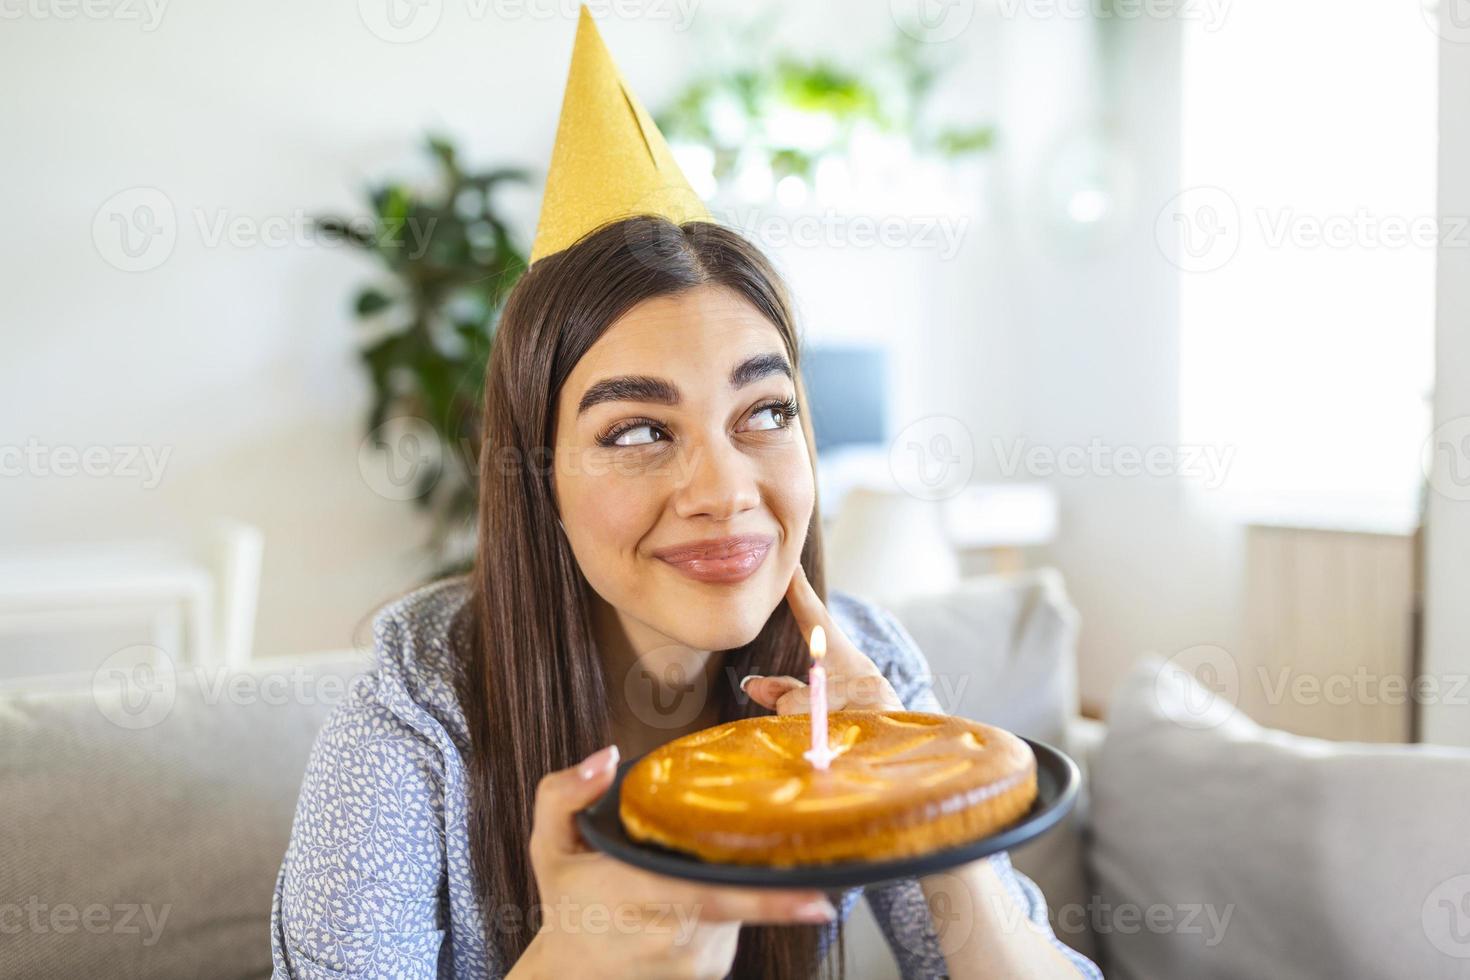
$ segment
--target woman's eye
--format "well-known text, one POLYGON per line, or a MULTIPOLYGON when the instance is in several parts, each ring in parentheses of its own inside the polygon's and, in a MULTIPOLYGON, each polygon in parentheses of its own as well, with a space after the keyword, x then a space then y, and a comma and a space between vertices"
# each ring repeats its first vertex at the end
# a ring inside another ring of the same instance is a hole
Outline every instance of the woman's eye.
POLYGON ((658 441, 659 432, 655 427, 646 424, 633 426, 617 434, 612 441, 612 445, 621 446, 627 446, 646 445, 658 441))
POLYGON ((772 405, 760 409, 751 417, 752 421, 750 428, 757 430, 779 429, 784 427, 789 423, 785 411, 781 406, 772 405))

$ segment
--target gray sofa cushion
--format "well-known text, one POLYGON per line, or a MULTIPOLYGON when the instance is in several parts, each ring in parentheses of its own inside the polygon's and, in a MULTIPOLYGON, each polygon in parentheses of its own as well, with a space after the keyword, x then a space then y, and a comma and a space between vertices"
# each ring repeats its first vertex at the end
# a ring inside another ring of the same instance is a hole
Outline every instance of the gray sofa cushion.
MULTIPOLYGON (((887 604, 927 657, 933 673, 935 693, 946 712, 981 720, 1074 753, 1067 736, 1077 711, 1076 664, 1077 617, 1058 572, 1047 568, 1020 574, 971 578, 943 594, 894 600, 887 604)), ((1088 924, 1083 834, 1088 803, 1085 785, 1076 808, 1063 824, 1040 839, 1012 851, 1014 865, 1038 883, 1047 899, 1053 930, 1067 943, 1090 957, 1096 952, 1088 924)))
POLYGON ((1470 751, 1443 747, 1330 742, 1262 728, 1212 695, 1189 674, 1155 656, 1136 664, 1113 697, 1106 736, 1092 767, 1092 863, 1101 898, 1099 940, 1109 978, 1155 980, 1261 977, 1288 978, 1398 977, 1437 980, 1470 976, 1470 751))
POLYGON ((356 672, 368 666, 366 654, 265 663, 247 672, 157 675, 150 688, 124 689, 104 672, 69 692, 0 694, 0 975, 28 978, 258 978, 270 975, 269 912, 274 879, 286 846, 302 774, 315 735, 356 672))

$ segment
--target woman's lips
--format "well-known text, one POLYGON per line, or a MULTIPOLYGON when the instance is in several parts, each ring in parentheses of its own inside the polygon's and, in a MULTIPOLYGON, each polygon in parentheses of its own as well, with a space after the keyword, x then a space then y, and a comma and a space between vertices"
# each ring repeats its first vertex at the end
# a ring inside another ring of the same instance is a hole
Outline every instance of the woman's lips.
POLYGON ((717 583, 732 583, 745 580, 759 568, 769 551, 773 538, 765 535, 744 535, 687 543, 655 551, 654 556, 688 577, 699 581, 717 583))

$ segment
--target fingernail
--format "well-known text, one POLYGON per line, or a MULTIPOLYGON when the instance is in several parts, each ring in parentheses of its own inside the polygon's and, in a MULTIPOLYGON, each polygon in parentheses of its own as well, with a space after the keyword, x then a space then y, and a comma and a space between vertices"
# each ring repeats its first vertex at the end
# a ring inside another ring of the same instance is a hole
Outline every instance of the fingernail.
POLYGON ((836 911, 830 902, 824 899, 818 899, 799 906, 795 911, 796 917, 806 922, 831 922, 836 916, 836 911))
POLYGON ((765 675, 753 674, 745 676, 739 683, 739 687, 742 692, 746 692, 747 685, 754 680, 762 679, 765 675))
POLYGON ((579 776, 585 780, 591 779, 604 769, 616 765, 618 758, 618 749, 615 744, 611 744, 594 753, 585 759, 579 769, 579 776))

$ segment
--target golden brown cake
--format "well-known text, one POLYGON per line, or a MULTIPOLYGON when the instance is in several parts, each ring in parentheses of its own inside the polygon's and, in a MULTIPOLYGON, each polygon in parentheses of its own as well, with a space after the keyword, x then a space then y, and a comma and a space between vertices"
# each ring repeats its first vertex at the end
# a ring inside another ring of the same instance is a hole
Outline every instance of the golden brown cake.
POLYGON ((833 712, 828 719, 829 743, 836 756, 827 770, 816 770, 803 755, 811 740, 810 715, 763 716, 715 726, 666 743, 639 760, 624 777, 619 816, 630 837, 689 853, 712 862, 782 866, 915 856, 973 840, 1009 826, 1028 811, 1036 795, 1036 761, 1028 744, 1010 732, 963 718, 930 713, 856 710, 833 712))

